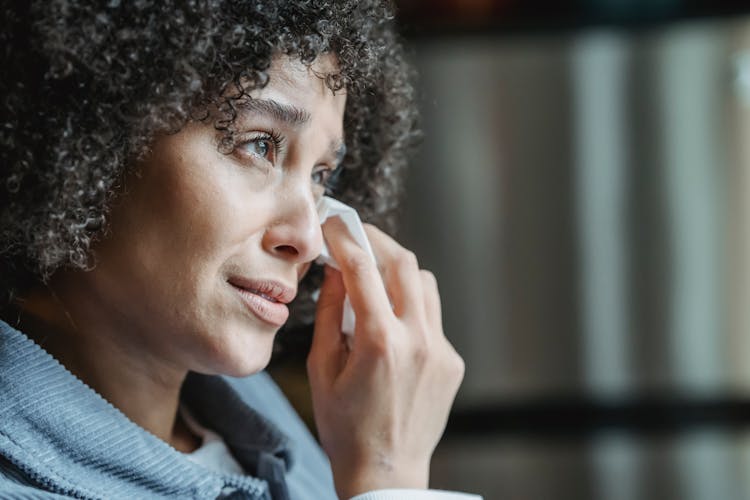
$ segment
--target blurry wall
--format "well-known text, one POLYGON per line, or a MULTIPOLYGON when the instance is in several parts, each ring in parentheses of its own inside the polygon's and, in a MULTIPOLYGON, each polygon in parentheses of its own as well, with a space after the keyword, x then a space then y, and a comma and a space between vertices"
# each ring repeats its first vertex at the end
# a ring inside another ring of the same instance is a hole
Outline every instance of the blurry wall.
MULTIPOLYGON (((617 403, 634 399, 686 397, 692 401, 750 400, 750 54, 750 19, 737 18, 676 23, 644 30, 586 29, 554 34, 422 37, 411 44, 419 71, 426 141, 410 175, 402 239, 439 278, 446 333, 467 362, 467 373, 456 407, 465 412, 550 399, 617 403)), ((486 498, 721 499, 750 498, 750 442, 744 426, 728 426, 721 420, 683 432, 650 434, 614 426, 570 437, 553 439, 490 429, 487 434, 452 434, 439 448, 432 468, 437 485, 482 493, 486 498)))

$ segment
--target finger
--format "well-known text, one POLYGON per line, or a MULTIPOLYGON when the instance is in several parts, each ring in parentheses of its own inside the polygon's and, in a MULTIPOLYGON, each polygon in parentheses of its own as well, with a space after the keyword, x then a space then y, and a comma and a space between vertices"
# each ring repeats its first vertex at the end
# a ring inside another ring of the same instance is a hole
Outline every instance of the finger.
POLYGON ((432 272, 425 270, 420 270, 420 276, 423 287, 425 313, 428 323, 433 334, 444 336, 442 325, 442 309, 437 280, 432 272))
POLYGON ((339 217, 332 217, 327 220, 323 226, 323 233, 332 255, 339 265, 345 287, 358 320, 367 321, 374 318, 383 318, 392 313, 387 293, 382 279, 375 263, 367 253, 356 243, 343 222, 339 217))
POLYGON ((343 348, 341 330, 340 332, 345 291, 341 273, 326 265, 324 279, 317 302, 315 324, 311 348, 308 358, 308 371, 312 377, 316 374, 322 375, 329 380, 335 377, 340 367, 340 360, 343 348))
POLYGON ((382 271, 386 289, 392 301, 394 313, 399 317, 404 317, 423 314, 424 301, 422 280, 417 259, 414 253, 404 248, 388 235, 373 225, 365 224, 365 231, 376 255, 382 271))

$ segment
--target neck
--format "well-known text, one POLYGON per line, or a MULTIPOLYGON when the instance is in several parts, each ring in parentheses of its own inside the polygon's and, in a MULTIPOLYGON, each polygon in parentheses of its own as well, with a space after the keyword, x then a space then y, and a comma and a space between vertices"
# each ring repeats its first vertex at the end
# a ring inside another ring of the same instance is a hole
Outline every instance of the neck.
POLYGON ((129 335, 128 326, 96 314, 97 307, 80 307, 91 303, 90 297, 79 297, 73 288, 50 287, 35 289, 16 301, 18 312, 12 318, 17 328, 25 333, 56 358, 70 371, 141 427, 183 452, 193 451, 199 444, 199 439, 190 432, 178 414, 180 389, 188 371, 148 355, 148 350, 133 342, 139 335, 129 335))

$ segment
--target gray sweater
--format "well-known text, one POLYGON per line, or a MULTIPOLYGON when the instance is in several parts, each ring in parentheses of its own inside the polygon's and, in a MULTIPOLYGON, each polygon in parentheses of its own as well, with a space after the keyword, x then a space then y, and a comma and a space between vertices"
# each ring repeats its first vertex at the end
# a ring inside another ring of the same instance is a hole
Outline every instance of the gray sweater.
POLYGON ((336 498, 328 460, 306 428, 272 380, 264 372, 241 380, 190 374, 184 385, 182 400, 199 422, 223 436, 232 453, 249 475, 218 474, 208 471, 131 421, 26 336, 0 320, 0 498, 54 498, 61 497, 123 499, 173 498, 216 499, 228 491, 231 498, 323 500, 336 498))

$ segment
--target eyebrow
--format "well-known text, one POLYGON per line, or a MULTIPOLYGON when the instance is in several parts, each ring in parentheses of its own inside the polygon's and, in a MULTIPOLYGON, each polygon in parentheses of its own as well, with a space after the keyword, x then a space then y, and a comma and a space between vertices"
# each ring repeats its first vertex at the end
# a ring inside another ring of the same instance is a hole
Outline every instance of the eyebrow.
MULTIPOLYGON (((288 104, 284 104, 272 99, 265 99, 249 98, 235 102, 236 109, 242 112, 257 113, 269 116, 290 126, 297 127, 303 126, 309 122, 311 118, 310 112, 302 108, 288 104)), ((337 167, 342 162, 346 154, 347 150, 346 143, 339 141, 333 141, 330 148, 333 153, 337 167)))
POLYGON ((309 111, 293 105, 285 104, 269 99, 258 99, 252 98, 250 99, 244 99, 235 103, 236 109, 240 111, 257 113, 268 116, 274 119, 282 122, 290 126, 297 127, 304 125, 309 122, 311 117, 309 111))

